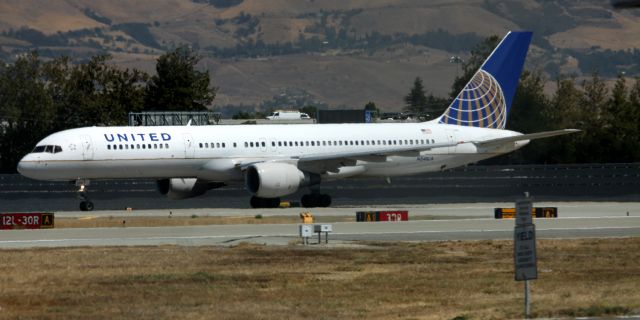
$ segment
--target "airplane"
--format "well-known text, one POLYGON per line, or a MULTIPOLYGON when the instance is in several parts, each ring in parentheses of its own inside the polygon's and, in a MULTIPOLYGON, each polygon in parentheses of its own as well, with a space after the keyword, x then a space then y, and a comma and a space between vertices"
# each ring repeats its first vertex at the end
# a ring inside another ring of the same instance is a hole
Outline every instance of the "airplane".
POLYGON ((302 188, 308 188, 309 193, 302 196, 301 205, 305 207, 327 207, 331 205, 331 196, 320 192, 320 182, 353 177, 389 177, 447 170, 513 151, 527 145, 530 140, 572 133, 580 130, 569 129, 524 134, 504 129, 532 36, 532 32, 520 31, 507 34, 441 116, 433 120, 419 123, 307 124, 254 125, 88 127, 66 130, 51 134, 39 142, 33 150, 22 158, 17 169, 24 176, 37 180, 75 181, 82 211, 94 210, 94 204, 89 200, 86 187, 94 179, 155 178, 159 192, 175 200, 202 195, 209 190, 242 183, 251 195, 250 205, 254 208, 271 208, 279 206, 281 197, 293 194, 302 188))

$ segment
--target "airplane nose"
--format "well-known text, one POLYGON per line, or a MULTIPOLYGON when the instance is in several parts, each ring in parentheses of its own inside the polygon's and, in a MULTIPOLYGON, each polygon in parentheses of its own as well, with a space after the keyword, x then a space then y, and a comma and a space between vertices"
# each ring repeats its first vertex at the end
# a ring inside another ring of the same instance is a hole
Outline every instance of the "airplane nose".
POLYGON ((29 155, 27 155, 20 160, 17 166, 17 171, 22 175, 29 178, 34 178, 34 175, 37 168, 37 164, 34 160, 36 159, 30 159, 33 158, 29 155))

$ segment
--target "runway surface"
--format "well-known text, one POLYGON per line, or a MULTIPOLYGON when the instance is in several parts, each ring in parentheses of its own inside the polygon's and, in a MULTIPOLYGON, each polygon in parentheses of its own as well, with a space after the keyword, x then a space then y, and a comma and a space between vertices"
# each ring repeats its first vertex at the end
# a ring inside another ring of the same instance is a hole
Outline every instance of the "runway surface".
MULTIPOLYGON (((321 191, 332 196, 334 206, 357 206, 447 203, 467 203, 509 201, 521 196, 526 190, 538 201, 623 201, 640 202, 640 163, 634 164, 529 165, 493 166, 471 166, 459 168, 450 171, 391 178, 389 183, 385 178, 348 179, 322 183, 321 191)), ((171 200, 156 191, 156 181, 149 179, 123 180, 92 181, 87 190, 97 210, 111 210, 129 207, 137 209, 233 208, 244 209, 249 208, 249 194, 241 184, 208 191, 205 195, 183 200, 171 200)), ((79 202, 75 194, 76 186, 67 182, 51 182, 30 180, 19 175, 0 175, 0 212, 40 211, 77 211, 79 202)), ((282 198, 288 201, 298 201, 307 190, 304 188, 295 194, 282 198)))
MULTIPOLYGON (((245 224, 241 225, 213 225, 205 226, 137 228, 128 227, 116 228, 31 230, 6 230, 0 232, 0 248, 62 247, 77 246, 184 245, 233 245, 242 242, 248 242, 271 245, 285 245, 302 241, 298 236, 299 224, 245 224)), ((317 216, 355 215, 355 211, 393 209, 409 210, 410 216, 427 215, 436 220, 416 220, 404 222, 392 222, 360 223, 354 222, 332 223, 333 231, 329 236, 331 246, 353 245, 356 241, 426 241, 512 239, 513 235, 514 220, 493 220, 493 208, 506 206, 510 203, 481 203, 477 204, 450 204, 422 206, 362 208, 352 207, 311 210, 317 216)), ((640 235, 640 203, 535 203, 536 206, 558 206, 560 219, 535 219, 538 238, 634 237, 640 235)), ((254 210, 230 209, 196 209, 172 211, 172 215, 256 215, 298 215, 300 208, 285 209, 254 210)), ((164 216, 169 213, 165 210, 151 210, 130 212, 122 211, 87 212, 61 212, 56 217, 111 216, 164 216)), ((311 243, 317 242, 317 237, 311 237, 311 243)))

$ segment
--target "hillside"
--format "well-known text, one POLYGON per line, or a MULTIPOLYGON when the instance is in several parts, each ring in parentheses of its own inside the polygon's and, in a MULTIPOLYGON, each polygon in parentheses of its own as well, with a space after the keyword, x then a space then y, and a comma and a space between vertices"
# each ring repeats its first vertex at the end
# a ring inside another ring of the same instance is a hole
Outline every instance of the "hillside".
POLYGON ((559 73, 570 73, 579 76, 597 70, 606 77, 614 77, 623 70, 629 75, 640 75, 640 52, 628 50, 640 47, 640 14, 636 11, 615 11, 608 6, 608 1, 590 0, 545 1, 541 0, 509 1, 489 1, 353 0, 239 0, 101 1, 79 0, 53 1, 24 0, 0 2, 0 59, 11 62, 19 53, 37 49, 44 58, 68 55, 80 60, 95 54, 111 54, 115 64, 152 72, 157 56, 180 45, 187 44, 198 50, 203 58, 199 67, 208 69, 215 84, 220 89, 214 105, 259 105, 265 102, 282 101, 292 104, 312 103, 330 107, 361 107, 370 100, 387 110, 402 109, 402 100, 416 76, 423 78, 425 87, 436 95, 447 96, 458 66, 448 62, 451 55, 466 56, 475 43, 490 35, 503 35, 508 30, 525 29, 534 30, 534 47, 527 62, 527 67, 543 69, 551 80, 559 73))

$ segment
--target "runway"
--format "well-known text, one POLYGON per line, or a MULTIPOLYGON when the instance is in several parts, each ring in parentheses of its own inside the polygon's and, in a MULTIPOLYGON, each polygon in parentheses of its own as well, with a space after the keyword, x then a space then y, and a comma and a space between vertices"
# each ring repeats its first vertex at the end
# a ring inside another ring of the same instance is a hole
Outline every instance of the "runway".
MULTIPOLYGON (((65 247, 86 246, 178 245, 183 246, 220 245, 233 245, 243 242, 248 242, 269 245, 285 245, 302 242, 298 236, 298 224, 243 224, 239 225, 212 225, 204 226, 135 228, 129 227, 113 228, 30 230, 10 230, 0 232, 0 248, 65 247)), ((361 241, 432 241, 509 239, 513 237, 514 220, 496 220, 492 218, 493 208, 508 205, 504 203, 484 203, 480 204, 448 204, 399 208, 409 211, 410 216, 426 215, 436 220, 416 220, 404 222, 348 222, 332 223, 333 231, 329 236, 329 246, 342 246, 357 245, 361 241)), ((626 237, 640 236, 640 203, 555 203, 535 203, 539 206, 558 206, 560 219, 535 219, 538 239, 557 238, 626 237)), ((171 213, 176 215, 203 214, 218 215, 257 214, 258 210, 226 209, 193 209, 171 213)), ((315 216, 351 215, 358 211, 381 208, 331 208, 314 211, 315 216)), ((163 210, 149 210, 141 212, 93 212, 92 215, 112 216, 117 215, 161 216, 168 214, 163 210)), ((298 215, 300 208, 259 210, 262 215, 298 215)), ((69 212, 59 214, 58 217, 78 217, 84 213, 69 212)), ((317 237, 312 237, 311 243, 317 242, 317 237)))
MULTIPOLYGON (((487 166, 475 165, 447 171, 393 178, 389 180, 378 178, 347 179, 322 183, 321 190, 333 197, 333 206, 380 206, 404 204, 467 203, 510 201, 528 191, 538 201, 615 201, 640 202, 640 163, 628 164, 533 165, 487 166)), ((241 209, 249 208, 249 194, 242 185, 234 185, 209 191, 202 196, 180 200, 172 200, 157 193, 156 182, 150 179, 133 179, 129 180, 102 180, 92 181, 88 192, 97 210, 112 210, 130 207, 136 209, 234 208, 241 209)), ((4 212, 39 211, 78 211, 78 202, 75 192, 77 187, 67 182, 34 181, 18 175, 0 175, 0 209, 4 212)), ((296 193, 282 198, 282 200, 299 202, 307 188, 303 188, 296 193)))

